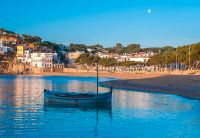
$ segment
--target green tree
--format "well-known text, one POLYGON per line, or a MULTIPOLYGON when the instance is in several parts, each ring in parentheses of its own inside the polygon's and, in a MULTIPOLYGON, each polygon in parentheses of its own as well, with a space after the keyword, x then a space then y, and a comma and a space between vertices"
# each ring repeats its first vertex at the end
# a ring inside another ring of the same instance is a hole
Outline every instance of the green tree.
POLYGON ((113 48, 115 53, 121 54, 122 53, 123 45, 121 43, 117 43, 114 47, 115 48, 113 48))
POLYGON ((97 49, 103 49, 103 46, 99 44, 95 44, 95 45, 86 46, 86 48, 97 49))
POLYGON ((168 46, 163 47, 161 48, 161 52, 172 52, 176 50, 174 47, 168 46))
POLYGON ((140 51, 140 45, 138 44, 129 44, 128 46, 123 48, 123 53, 135 53, 140 51))
POLYGON ((69 52, 74 52, 78 50, 79 51, 83 51, 87 52, 87 46, 83 44, 72 44, 74 43, 70 44, 69 49, 68 47, 69 52))
POLYGON ((83 65, 85 64, 90 65, 94 65, 96 62, 96 57, 92 55, 91 55, 88 53, 83 53, 85 54, 81 54, 75 61, 75 63, 83 65))
POLYGON ((22 38, 25 44, 26 43, 30 43, 37 42, 41 42, 42 40, 42 38, 38 36, 33 36, 25 34, 22 34, 22 38))
POLYGON ((117 62, 114 58, 104 58, 100 59, 100 63, 99 61, 100 65, 101 65, 105 67, 107 67, 116 66, 117 62))
POLYGON ((140 49, 144 52, 149 52, 150 51, 155 53, 159 53, 160 52, 162 48, 156 47, 148 47, 150 48, 146 48, 140 49))
POLYGON ((62 44, 58 44, 47 41, 42 41, 44 42, 40 42, 39 45, 41 47, 46 47, 50 48, 54 51, 58 52, 58 51, 60 47, 61 45, 62 47, 62 44))

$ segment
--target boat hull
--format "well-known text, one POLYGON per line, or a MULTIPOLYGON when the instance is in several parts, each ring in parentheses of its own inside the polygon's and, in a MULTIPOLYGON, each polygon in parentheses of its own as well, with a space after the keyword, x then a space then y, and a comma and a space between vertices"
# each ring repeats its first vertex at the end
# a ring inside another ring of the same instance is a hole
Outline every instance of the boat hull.
POLYGON ((54 104, 65 104, 70 105, 68 104, 75 105, 92 104, 102 104, 111 103, 112 97, 112 91, 107 93, 104 93, 96 95, 89 95, 85 97, 86 96, 79 96, 75 94, 71 95, 70 93, 68 94, 61 94, 48 91, 44 91, 44 99, 45 103, 54 104))

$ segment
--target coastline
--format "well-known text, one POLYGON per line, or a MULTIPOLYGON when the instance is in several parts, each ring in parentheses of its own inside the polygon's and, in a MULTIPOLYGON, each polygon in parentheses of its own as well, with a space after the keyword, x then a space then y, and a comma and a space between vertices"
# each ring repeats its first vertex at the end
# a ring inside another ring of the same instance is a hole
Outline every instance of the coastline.
MULTIPOLYGON (((142 91, 154 93, 163 93, 172 94, 180 96, 191 99, 200 100, 200 75, 199 73, 192 75, 190 75, 192 74, 187 72, 183 73, 152 73, 118 73, 100 72, 100 77, 113 78, 117 78, 117 80, 113 80, 105 82, 101 82, 100 85, 104 87, 109 87, 112 85, 114 88, 119 89, 137 91, 142 91)), ((96 76, 96 72, 61 72, 50 72, 52 73, 46 72, 42 72, 44 73, 37 73, 25 75, 19 75, 22 76, 71 76, 90 77, 94 77, 96 76)), ((0 74, 1 75, 17 75, 15 74, 0 74)))
MULTIPOLYGON (((19 76, 71 76, 88 77, 96 77, 96 72, 41 72, 43 73, 39 73, 23 74, 18 74, 10 73, 4 74, 0 74, 1 75, 10 76, 8 75, 19 76)), ((127 79, 138 78, 138 79, 142 78, 146 78, 159 76, 163 74, 160 74, 154 73, 146 75, 145 73, 116 73, 104 72, 100 72, 99 75, 101 77, 110 78, 127 79)))
MULTIPOLYGON (((195 75, 200 75, 200 71, 190 70, 192 71, 174 71, 168 72, 170 71, 158 72, 147 72, 143 71, 135 72, 113 72, 103 71, 99 71, 99 76, 102 77, 112 78, 125 79, 136 79, 147 78, 163 76, 170 75, 192 75, 197 76, 195 75)), ((96 71, 77 70, 74 69, 68 69, 63 72, 39 72, 31 73, 19 74, 14 72, 0 73, 0 75, 7 75, 24 76, 75 76, 96 77, 96 71)))
POLYGON ((119 79, 121 80, 113 80, 101 83, 101 86, 108 87, 112 85, 114 88, 127 90, 138 91, 142 91, 154 93, 161 93, 172 94, 184 97, 190 99, 196 100, 200 100, 200 75, 166 75, 162 76, 148 78, 134 79, 125 80, 119 79))

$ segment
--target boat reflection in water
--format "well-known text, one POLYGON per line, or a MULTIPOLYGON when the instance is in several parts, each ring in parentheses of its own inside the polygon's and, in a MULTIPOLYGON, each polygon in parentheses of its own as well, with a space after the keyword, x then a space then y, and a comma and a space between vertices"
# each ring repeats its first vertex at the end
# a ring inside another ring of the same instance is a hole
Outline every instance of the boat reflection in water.
MULTIPOLYGON (((104 93, 108 95, 107 96, 105 100, 104 98, 102 103, 102 99, 100 99, 100 101, 92 99, 91 101, 90 99, 88 100, 83 98, 83 100, 77 99, 80 98, 80 94, 78 94, 78 98, 75 98, 75 100, 71 97, 61 97, 60 95, 57 97, 55 97, 56 93, 54 92, 53 91, 53 95, 46 95, 45 93, 44 101, 44 105, 45 109, 52 108, 64 108, 69 109, 69 108, 73 109, 82 110, 89 110, 104 111, 109 112, 111 115, 112 109, 112 92, 110 93, 104 93), (54 97, 51 97, 52 96, 54 97)), ((99 95, 94 95, 94 97, 98 96, 99 95)))
POLYGON ((111 102, 94 104, 72 104, 55 102, 44 102, 44 106, 45 110, 48 110, 48 108, 52 108, 56 109, 57 107, 57 109, 61 108, 66 109, 64 108, 69 109, 72 108, 70 109, 85 110, 94 110, 101 111, 110 112, 111 114, 112 110, 112 104, 111 102))
POLYGON ((85 110, 98 111, 109 112, 111 115, 112 109, 112 87, 109 93, 94 94, 80 93, 75 93, 63 92, 65 93, 50 91, 46 91, 44 95, 44 105, 46 111, 49 108, 60 109, 58 108, 69 109, 85 110))
MULTIPOLYGON (((48 113, 53 111, 54 112, 58 112, 58 110, 61 114, 63 112, 68 113, 72 113, 75 117, 76 119, 76 113, 79 114, 83 114, 83 116, 81 117, 86 118, 84 117, 88 115, 95 121, 92 123, 89 124, 91 125, 95 125, 91 128, 93 129, 93 134, 92 132, 93 137, 99 137, 100 135, 101 126, 104 121, 112 121, 112 103, 96 104, 78 104, 80 105, 74 104, 63 104, 47 102, 44 102, 44 112, 48 112, 48 113), (106 118, 107 116, 107 120, 106 118)), ((79 122, 78 121, 78 125, 80 122, 80 127, 83 122, 83 120, 79 122)), ((69 119, 70 121, 71 123, 71 119, 69 119)), ((73 118, 72 115, 71 117, 73 118)), ((86 120, 88 120, 87 118, 86 120)))

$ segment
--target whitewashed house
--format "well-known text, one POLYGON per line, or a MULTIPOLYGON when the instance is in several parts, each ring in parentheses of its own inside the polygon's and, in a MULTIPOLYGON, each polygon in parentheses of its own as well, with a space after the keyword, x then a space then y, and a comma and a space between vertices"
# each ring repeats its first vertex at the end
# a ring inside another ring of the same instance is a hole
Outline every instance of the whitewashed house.
POLYGON ((115 54, 113 54, 106 52, 98 52, 98 56, 101 58, 114 58, 115 56, 115 54))
POLYGON ((24 53, 25 54, 21 57, 22 56, 18 57, 17 56, 18 61, 22 62, 23 63, 31 63, 31 50, 27 49, 29 50, 25 50, 24 53))
POLYGON ((101 58, 109 58, 110 57, 108 53, 106 53, 98 52, 98 56, 101 58))
POLYGON ((29 50, 25 50, 24 55, 24 56, 28 58, 29 56, 30 58, 30 55, 31 51, 29 50))
POLYGON ((33 67, 44 68, 52 68, 53 60, 53 54, 51 53, 31 53, 31 64, 33 67))
POLYGON ((130 59, 130 55, 126 53, 123 53, 123 54, 116 57, 114 58, 119 62, 129 61, 130 59))
POLYGON ((133 61, 138 62, 145 63, 151 58, 149 57, 155 54, 151 52, 138 52, 140 53, 136 53, 132 54, 132 55, 129 59, 129 61, 133 61))
POLYGON ((154 53, 152 52, 137 52, 139 53, 135 53, 129 54, 125 53, 121 55, 113 57, 119 62, 127 61, 131 61, 145 63, 150 59, 150 57, 154 55, 154 53))
POLYGON ((145 63, 149 60, 149 57, 139 57, 135 56, 137 57, 130 57, 129 60, 130 61, 138 62, 145 63))

